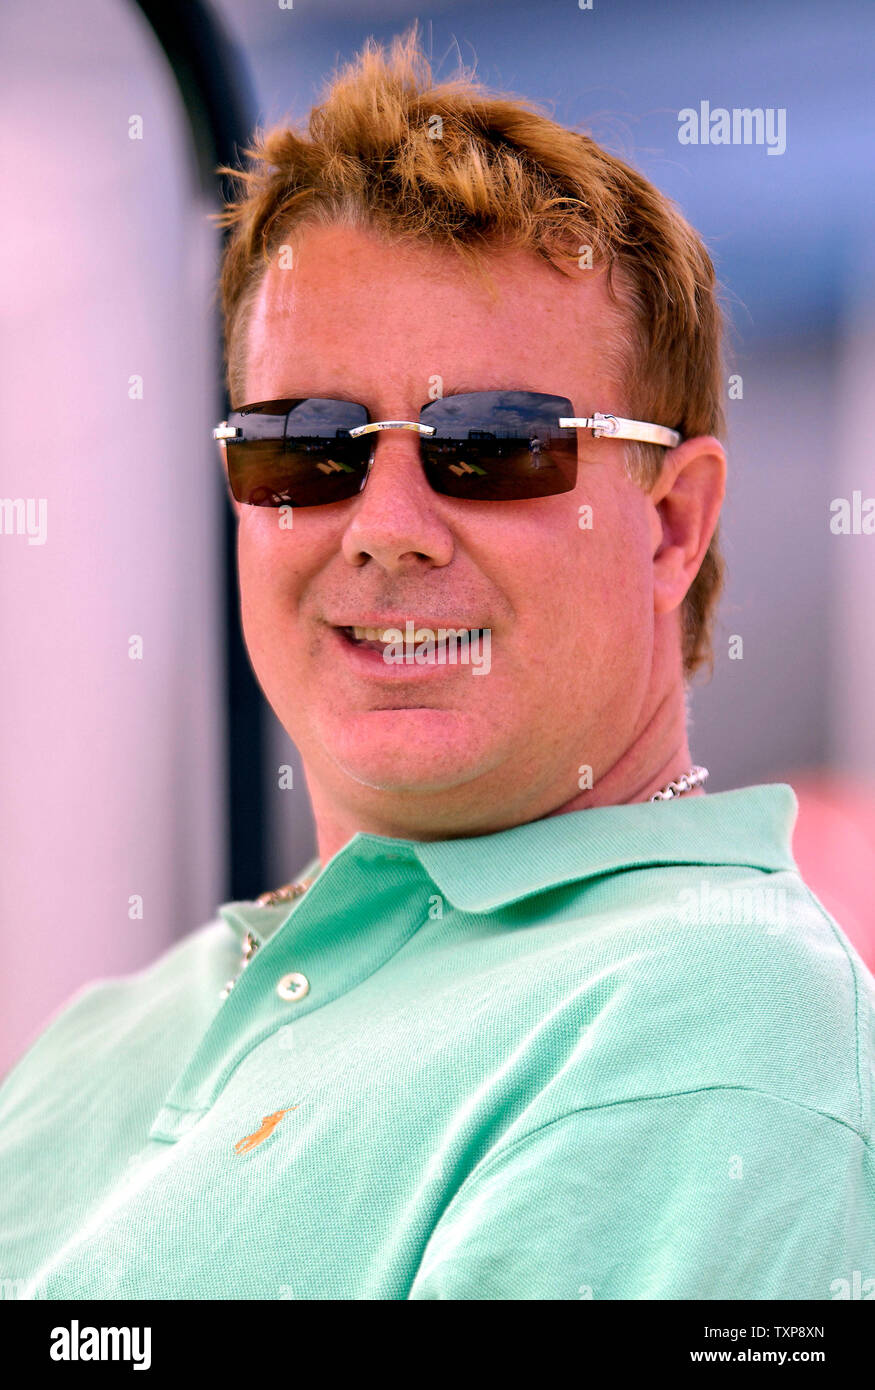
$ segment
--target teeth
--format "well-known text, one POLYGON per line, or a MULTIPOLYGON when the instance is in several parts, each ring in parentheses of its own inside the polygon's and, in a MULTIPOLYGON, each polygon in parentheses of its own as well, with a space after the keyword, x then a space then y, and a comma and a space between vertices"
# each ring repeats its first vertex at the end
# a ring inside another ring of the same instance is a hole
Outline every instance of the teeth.
MULTIPOLYGON (((371 627, 353 627, 351 630, 356 641, 388 641, 384 634, 394 631, 401 631, 404 637, 404 629, 381 628, 371 627)), ((481 629, 467 629, 458 624, 446 623, 442 625, 447 630, 452 629, 464 631, 477 631, 481 629)), ((414 630, 415 638, 422 629, 415 625, 414 630)), ((428 629, 429 634, 432 629, 428 629)))

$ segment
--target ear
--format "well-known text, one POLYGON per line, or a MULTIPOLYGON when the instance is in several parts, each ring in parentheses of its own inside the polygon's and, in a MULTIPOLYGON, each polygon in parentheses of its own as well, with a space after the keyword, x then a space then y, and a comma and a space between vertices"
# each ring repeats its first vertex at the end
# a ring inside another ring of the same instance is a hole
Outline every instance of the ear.
POLYGON ((681 604, 700 567, 717 524, 725 493, 726 479, 726 459, 722 444, 714 436, 695 436, 666 453, 661 472, 649 493, 653 546, 654 612, 669 613, 681 604))

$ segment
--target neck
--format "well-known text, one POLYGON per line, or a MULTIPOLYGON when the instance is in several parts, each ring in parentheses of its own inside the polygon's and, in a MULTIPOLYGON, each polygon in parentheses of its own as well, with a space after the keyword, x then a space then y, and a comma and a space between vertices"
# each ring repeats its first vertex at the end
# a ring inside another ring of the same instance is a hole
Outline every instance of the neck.
MULTIPOLYGON (((598 781, 592 789, 581 791, 570 800, 546 814, 553 815, 602 806, 627 804, 649 800, 654 793, 690 770, 692 764, 686 726, 686 710, 682 690, 671 690, 654 712, 648 723, 611 768, 598 781)), ((700 785, 683 795, 688 796, 705 795, 704 790, 700 785)))
MULTIPOLYGON (((392 838, 417 840, 446 839, 486 834, 555 815, 604 806, 647 801, 657 791, 690 770, 692 764, 686 727, 687 712, 683 684, 678 680, 640 722, 631 741, 609 767, 597 777, 594 787, 567 795, 567 788, 551 788, 535 803, 527 802, 524 788, 515 800, 505 795, 501 805, 496 807, 494 824, 480 820, 475 829, 460 822, 457 826, 440 823, 426 830, 421 817, 413 825, 407 813, 390 809, 366 814, 337 800, 319 779, 308 779, 316 824, 319 856, 323 866, 359 831, 392 838)), ((705 795, 702 786, 683 794, 687 797, 705 795)))

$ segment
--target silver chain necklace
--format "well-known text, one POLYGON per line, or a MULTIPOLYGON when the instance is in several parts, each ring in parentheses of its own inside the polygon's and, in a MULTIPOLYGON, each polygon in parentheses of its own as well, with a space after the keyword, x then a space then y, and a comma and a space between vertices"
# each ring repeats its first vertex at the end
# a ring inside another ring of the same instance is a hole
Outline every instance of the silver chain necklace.
POLYGON ((709 769, 695 765, 688 772, 675 781, 669 782, 666 786, 655 793, 649 798, 651 802, 672 799, 690 790, 694 787, 703 783, 709 776, 709 769))
MULTIPOLYGON (((655 793, 648 799, 652 802, 662 801, 677 798, 703 782, 710 776, 708 769, 695 765, 688 772, 655 793)), ((255 901, 255 905, 260 908, 271 907, 283 902, 294 900, 305 893, 315 880, 315 876, 287 884, 262 894, 255 901)), ((227 998, 249 961, 258 948, 259 942, 251 932, 247 932, 244 939, 242 958, 238 974, 228 982, 220 993, 221 1000, 227 998)))
MULTIPOLYGON (((284 885, 276 890, 263 893, 256 899, 255 906, 260 907, 270 907, 281 902, 285 902, 301 896, 315 880, 314 876, 302 880, 284 885)), ((258 948, 260 943, 252 932, 247 932, 244 938, 242 957, 237 976, 229 980, 221 991, 219 997, 223 1000, 227 998, 243 971, 258 948)))

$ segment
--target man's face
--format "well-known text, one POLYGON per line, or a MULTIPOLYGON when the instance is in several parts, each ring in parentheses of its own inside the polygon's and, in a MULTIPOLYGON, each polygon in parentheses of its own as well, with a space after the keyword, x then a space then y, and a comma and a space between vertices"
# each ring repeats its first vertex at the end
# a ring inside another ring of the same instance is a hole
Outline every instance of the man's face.
MULTIPOLYGON (((376 455, 363 492, 345 502, 294 510, 292 529, 282 529, 276 509, 239 507, 239 565, 243 629, 253 668, 275 712, 302 754, 315 806, 340 808, 378 833, 418 838, 493 831, 547 814, 577 794, 580 765, 592 766, 594 779, 615 764, 637 729, 647 702, 653 652, 653 505, 623 473, 623 444, 579 431, 578 486, 565 495, 515 502, 474 502, 437 495, 424 480, 416 432, 375 433, 376 455), (335 626, 400 617, 426 627, 489 628, 492 642, 488 675, 466 664, 368 665, 335 626), (583 504, 592 508, 592 528, 579 525, 583 504)), ((626 410, 625 392, 606 370, 605 349, 623 328, 598 271, 566 278, 528 252, 500 251, 490 257, 496 300, 451 253, 413 244, 392 248, 370 233, 340 227, 304 229, 295 248, 293 269, 268 269, 250 324, 245 401, 332 395, 367 405, 371 419, 416 420, 437 376, 444 392, 520 389, 569 397, 576 415, 626 410)))

